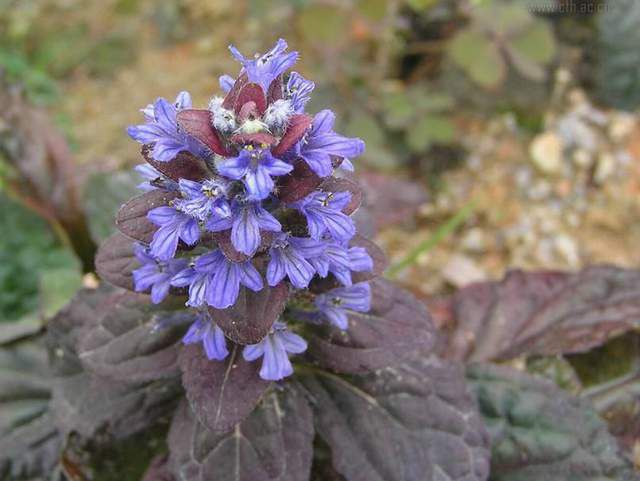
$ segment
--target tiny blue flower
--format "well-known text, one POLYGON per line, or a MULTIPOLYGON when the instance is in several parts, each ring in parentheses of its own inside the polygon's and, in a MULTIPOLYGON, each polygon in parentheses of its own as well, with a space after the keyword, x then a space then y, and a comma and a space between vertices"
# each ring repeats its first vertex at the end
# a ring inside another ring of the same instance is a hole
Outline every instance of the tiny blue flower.
POLYGON ((228 178, 236 180, 242 179, 246 189, 249 199, 256 200, 261 200, 267 198, 273 190, 275 185, 272 176, 281 176, 287 174, 293 170, 293 167, 289 164, 272 156, 269 150, 263 149, 254 149, 251 145, 240 151, 237 157, 228 159, 218 165, 218 170, 220 174, 228 178))
POLYGON ((344 137, 334 132, 333 127, 335 120, 335 114, 329 110, 323 110, 315 115, 310 132, 303 139, 299 145, 299 156, 306 161, 310 168, 320 177, 326 177, 332 174, 333 169, 331 160, 331 156, 343 158, 352 158, 361 155, 364 151, 364 143, 361 139, 344 137))
POLYGON ((262 379, 272 381, 278 381, 292 374, 293 368, 289 359, 289 354, 299 354, 303 352, 307 349, 307 344, 305 340, 298 335, 287 330, 286 325, 281 322, 275 322, 270 333, 261 341, 257 344, 246 346, 243 351, 243 355, 244 359, 250 362, 263 357, 262 365, 259 374, 262 379))
POLYGON ((149 164, 141 164, 134 167, 134 170, 145 180, 136 186, 139 189, 146 192, 158 189, 151 182, 155 181, 164 177, 162 173, 149 164))
POLYGON ((211 218, 205 227, 208 231, 213 232, 225 231, 231 229, 231 240, 234 247, 238 251, 247 255, 253 255, 260 245, 262 239, 261 230, 268 231, 277 232, 281 230, 281 225, 275 217, 266 210, 258 202, 246 202, 234 201, 231 205, 231 216, 224 218, 211 218))
POLYGON ((143 144, 153 144, 152 156, 155 160, 163 162, 172 160, 182 151, 188 151, 201 157, 204 153, 202 147, 193 139, 178 130, 176 117, 178 111, 191 107, 191 98, 187 92, 180 92, 174 104, 169 103, 165 98, 159 98, 152 107, 148 106, 142 111, 147 123, 128 127, 127 132, 131 138, 143 144))
POLYGON ((270 260, 267 269, 267 281, 270 286, 275 286, 287 276, 293 286, 300 289, 306 288, 316 272, 315 269, 308 259, 320 256, 325 251, 325 246, 323 242, 314 239, 295 237, 282 233, 273 242, 269 250, 270 260))
POLYGON ((262 55, 252 59, 245 58, 234 46, 228 46, 235 59, 241 63, 243 67, 241 73, 246 73, 248 80, 260 85, 265 93, 268 92, 269 87, 275 79, 293 66, 297 60, 298 56, 298 52, 292 52, 286 53, 288 46, 285 40, 279 39, 271 50, 262 55))
POLYGON ((228 187, 227 182, 217 179, 207 179, 201 183, 184 179, 179 179, 179 188, 184 198, 174 200, 174 207, 178 210, 202 222, 207 221, 213 213, 220 218, 228 218, 231 214, 231 210, 228 202, 226 198, 228 187))
POLYGON ((305 215, 309 234, 313 239, 320 239, 328 231, 332 238, 338 241, 348 241, 355 235, 356 231, 355 225, 352 219, 341 211, 351 202, 351 194, 347 192, 328 193, 320 191, 316 191, 301 200, 291 204, 293 208, 297 209, 305 215))
POLYGON ((161 206, 149 211, 147 215, 148 219, 159 228, 154 234, 150 246, 151 254, 161 260, 167 260, 174 257, 179 240, 181 240, 189 245, 193 245, 199 240, 200 234, 200 229, 197 220, 188 215, 169 206, 161 206))
POLYGON ((221 361, 225 359, 229 354, 226 343, 226 339, 222 330, 205 314, 200 314, 190 327, 182 340, 184 344, 194 344, 202 342, 206 354, 208 359, 221 361))
POLYGON ((371 289, 368 283, 359 283, 352 286, 333 289, 325 293, 316 296, 315 301, 315 305, 321 314, 333 324, 340 329, 344 330, 348 328, 348 311, 367 312, 370 310, 371 298, 371 289))
POLYGON ((186 267, 188 261, 181 259, 171 259, 166 262, 159 261, 151 255, 149 249, 137 243, 134 246, 134 254, 142 266, 132 271, 135 292, 144 292, 151 289, 151 299, 154 304, 158 304, 168 295, 171 284, 172 277, 178 272, 186 267))
POLYGON ((228 93, 233 87, 234 84, 236 80, 232 77, 226 74, 219 77, 219 83, 220 87, 224 93, 228 93))
POLYGON ((197 270, 193 265, 183 269, 179 272, 171 279, 171 285, 175 287, 188 287, 189 295, 186 306, 197 307, 203 306, 206 302, 206 293, 208 285, 213 280, 213 275, 207 271, 197 270))
POLYGON ((306 104, 310 99, 310 93, 314 90, 315 86, 314 82, 304 79, 298 72, 292 72, 290 75, 285 88, 286 96, 291 102, 292 107, 295 113, 302 113, 306 104))
POLYGON ((219 249, 200 256, 196 261, 195 268, 196 272, 206 273, 211 275, 207 284, 205 296, 207 304, 218 309, 224 309, 235 304, 241 284, 254 291, 260 291, 264 286, 262 278, 257 270, 249 260, 242 262, 232 262, 219 249))

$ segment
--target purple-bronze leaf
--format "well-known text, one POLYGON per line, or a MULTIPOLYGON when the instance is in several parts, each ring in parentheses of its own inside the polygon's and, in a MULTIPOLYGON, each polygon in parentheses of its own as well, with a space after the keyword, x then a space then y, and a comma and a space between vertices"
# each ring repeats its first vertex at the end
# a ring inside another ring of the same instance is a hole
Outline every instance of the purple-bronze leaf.
POLYGON ((305 114, 296 114, 291 117, 289 121, 289 125, 279 144, 272 149, 272 154, 277 157, 281 156, 294 146, 304 135, 311 126, 313 121, 312 117, 305 114))
POLYGON ((229 110, 233 110, 239 93, 244 86, 248 82, 248 78, 245 72, 238 77, 233 86, 224 99, 222 105, 225 109, 229 110))
POLYGON ((522 355, 552 355, 586 351, 603 343, 614 336, 638 327, 640 316, 640 271, 597 265, 575 273, 547 271, 536 272, 510 271, 502 281, 473 284, 462 289, 449 298, 428 303, 434 314, 436 323, 451 334, 440 346, 443 355, 455 359, 477 361, 508 359, 522 355))
POLYGON ((267 105, 265 94, 261 87, 255 83, 246 83, 240 90, 234 104, 234 109, 237 115, 240 113, 243 106, 252 101, 255 105, 256 110, 259 116, 263 115, 266 109, 267 105))
POLYGON ((273 136, 267 133, 261 132, 251 134, 243 133, 235 134, 230 137, 230 142, 243 145, 250 144, 257 146, 265 145, 270 146, 276 143, 277 139, 273 136))
POLYGON ((604 421, 594 410, 588 401, 573 396, 558 387, 553 383, 505 366, 475 364, 467 369, 467 377, 477 398, 481 414, 485 417, 492 444, 491 473, 493 480, 638 480, 637 473, 621 451, 616 439, 610 434, 604 421))
POLYGON ((179 128, 189 135, 195 138, 215 153, 224 156, 228 156, 232 155, 225 147, 217 132, 213 127, 211 121, 211 112, 208 110, 189 109, 178 112, 177 117, 177 121, 179 128))
POLYGON ((198 181, 202 180, 210 176, 209 172, 203 160, 186 151, 181 152, 172 160, 165 162, 156 161, 152 158, 151 153, 154 146, 146 145, 142 147, 142 154, 146 161, 167 177, 176 181, 182 178, 187 180, 198 181))
POLYGON ((317 432, 331 448, 332 462, 336 470, 350 481, 422 481, 426 480, 485 481, 489 474, 489 444, 487 434, 476 408, 475 401, 467 389, 462 369, 458 365, 433 357, 418 358, 399 366, 378 371, 365 376, 354 375, 347 379, 324 371, 304 373, 300 379, 309 392, 313 403, 317 432))
POLYGON ((308 481, 310 473, 314 434, 311 409, 302 392, 296 388, 288 386, 280 393, 271 392, 250 415, 227 433, 218 433, 210 431, 197 420, 187 403, 181 405, 173 419, 168 438, 170 454, 170 465, 177 476, 184 481, 308 481))
POLYGON ((308 355, 322 366, 340 373, 362 373, 402 363, 406 359, 420 353, 429 353, 435 343, 435 329, 430 316, 424 305, 408 292, 383 279, 372 280, 372 301, 371 310, 367 313, 353 312, 349 314, 349 328, 344 331, 331 327, 325 327, 325 335, 315 334, 309 338, 308 355))
POLYGON ((129 290, 133 290, 132 272, 139 264, 133 252, 133 243, 131 239, 120 233, 115 233, 103 242, 99 249, 95 260, 96 270, 99 276, 104 280, 116 286, 124 288, 129 290))
POLYGON ((121 207, 116 216, 116 225, 123 234, 132 239, 148 244, 152 239, 153 235, 157 228, 147 217, 149 210, 162 206, 168 205, 170 201, 178 197, 177 192, 170 192, 157 189, 145 193, 130 200, 121 207))
POLYGON ((231 430, 251 413, 270 383, 263 380, 258 375, 259 363, 252 363, 245 361, 241 354, 241 346, 233 345, 227 358, 222 362, 213 362, 208 359, 201 345, 193 344, 184 347, 179 358, 179 363, 183 374, 182 379, 190 405, 199 421, 208 429, 216 433, 223 433, 231 430))
POLYGON ((306 162, 298 160, 294 166, 293 171, 289 174, 278 178, 276 194, 279 199, 285 203, 291 203, 302 199, 315 190, 322 181, 308 166, 306 162))
POLYGON ((110 309, 102 315, 98 312, 86 321, 91 325, 81 336, 78 343, 78 355, 84 367, 95 374, 116 380, 137 383, 178 376, 180 372, 177 362, 182 336, 186 328, 194 319, 194 314, 188 311, 173 309, 183 307, 181 302, 171 306, 166 302, 160 305, 150 304, 147 296, 128 292, 116 292, 106 299, 110 309))
POLYGON ((344 178, 329 177, 319 185, 319 189, 320 189, 326 192, 336 193, 341 192, 348 192, 352 195, 349 204, 341 211, 347 215, 350 215, 356 211, 361 205, 363 198, 363 193, 358 184, 351 180, 344 178))
POLYGON ((288 297, 288 288, 286 283, 282 282, 273 287, 267 286, 256 292, 245 287, 241 288, 237 301, 234 305, 226 309, 209 308, 209 312, 212 318, 230 340, 240 344, 256 344, 266 336, 274 322, 278 319, 284 310, 288 297))
POLYGON ((388 261, 387 257, 381 249, 372 241, 360 235, 356 234, 350 242, 350 247, 363 247, 367 252, 373 261, 373 268, 371 271, 353 272, 352 277, 354 283, 363 282, 373 279, 382 275, 388 266, 388 261))
POLYGON ((269 86, 267 96, 267 102, 269 105, 275 101, 283 98, 283 86, 282 75, 279 75, 273 80, 269 86))

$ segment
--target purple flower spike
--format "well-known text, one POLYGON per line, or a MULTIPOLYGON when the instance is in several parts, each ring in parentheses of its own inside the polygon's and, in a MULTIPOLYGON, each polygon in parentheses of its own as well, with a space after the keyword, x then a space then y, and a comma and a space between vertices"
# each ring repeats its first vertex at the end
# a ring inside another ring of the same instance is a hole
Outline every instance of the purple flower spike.
POLYGON ((168 295, 171 284, 171 280, 174 275, 186 267, 188 261, 181 259, 172 259, 167 262, 158 261, 150 254, 149 249, 139 244, 134 244, 134 253, 137 259, 142 265, 138 268, 132 271, 135 292, 144 292, 151 289, 151 299, 154 304, 158 304, 168 295))
POLYGON ((201 256, 196 260, 195 267, 196 272, 206 273, 212 276, 207 284, 205 297, 207 304, 218 309, 224 309, 231 306, 236 302, 241 284, 254 291, 260 291, 264 285, 262 278, 257 270, 250 261, 240 262, 231 262, 219 249, 201 256))
POLYGON ((337 288, 316 296, 315 304, 320 313, 326 317, 331 323, 340 329, 345 330, 348 328, 348 311, 367 312, 370 310, 371 298, 371 289, 368 283, 360 283, 349 287, 337 288))
POLYGON ((307 349, 307 344, 305 340, 298 335, 287 330, 286 325, 281 322, 275 322, 271 331, 260 343, 246 346, 243 351, 243 355, 244 359, 250 362, 263 357, 262 365, 259 374, 262 379, 272 381, 278 381, 292 374, 293 368, 289 359, 289 354, 299 354, 303 352, 307 349))
POLYGON ((174 207, 178 210, 202 222, 207 221, 212 214, 224 219, 231 215, 231 210, 228 202, 226 198, 228 188, 226 182, 210 179, 201 183, 183 179, 179 179, 179 185, 180 191, 183 195, 184 199, 178 199, 174 201, 174 207))
POLYGON ((310 238, 301 238, 289 236, 288 234, 281 234, 273 243, 269 251, 270 259, 267 269, 267 280, 270 286, 275 286, 286 277, 288 277, 292 285, 297 288, 302 289, 306 288, 316 272, 315 267, 307 260, 321 256, 325 249, 324 243, 310 238))
POLYGON ((247 203, 234 202, 231 207, 231 217, 217 219, 213 218, 206 224, 206 229, 212 232, 218 232, 231 229, 231 240, 234 248, 240 252, 250 256, 254 254, 260 245, 262 238, 260 232, 261 230, 266 231, 279 232, 281 229, 281 225, 275 217, 274 217, 258 203, 251 202, 247 203))
POLYGON ((229 354, 226 343, 226 339, 222 330, 211 320, 205 314, 201 314, 190 327, 182 340, 184 344, 194 344, 202 342, 206 354, 208 359, 220 361, 224 360, 229 354))
POLYGON ((361 155, 364 151, 364 142, 358 138, 349 138, 341 136, 333 131, 333 127, 335 120, 335 114, 329 110, 323 110, 317 114, 314 118, 311 130, 303 140, 300 146, 300 157, 304 159, 312 170, 320 177, 326 177, 332 174, 333 169, 331 160, 331 156, 343 158, 352 158, 361 155))
POLYGON ((173 160, 181 151, 189 151, 195 155, 202 156, 204 152, 195 140, 178 131, 176 117, 178 111, 191 108, 191 98, 187 92, 180 92, 174 104, 169 103, 165 98, 160 98, 153 104, 142 110, 147 123, 128 127, 127 132, 131 138, 142 144, 153 144, 152 158, 162 162, 173 160))
POLYGON ((297 209, 305 215, 310 236, 315 239, 320 239, 328 231, 332 238, 342 242, 350 240, 355 235, 356 229, 353 220, 341 211, 351 202, 351 194, 347 192, 325 193, 327 192, 318 191, 312 193, 300 201, 293 203, 291 206, 297 209))
POLYGON ((271 151, 264 149, 255 149, 250 145, 240 152, 237 157, 226 160, 218 166, 219 173, 224 176, 231 179, 238 180, 242 179, 246 189, 249 199, 254 200, 261 200, 267 198, 273 190, 275 185, 272 176, 281 176, 287 174, 293 170, 293 167, 289 164, 272 156, 271 151))
POLYGON ((151 254, 161 260, 167 260, 173 258, 175 254, 179 240, 183 241, 189 245, 193 245, 199 240, 200 232, 198 222, 190 216, 178 211, 174 208, 169 206, 162 206, 149 211, 147 217, 152 223, 160 227, 154 234, 150 246, 151 254))
POLYGON ((231 52, 235 59, 241 63, 243 67, 242 72, 246 73, 249 81, 259 84, 266 94, 270 85, 276 78, 294 65, 298 57, 298 52, 285 52, 288 46, 285 40, 279 39, 271 50, 260 56, 254 59, 245 58, 233 45, 229 46, 231 52))
POLYGON ((292 72, 286 85, 286 96, 291 102, 292 107, 295 113, 302 113, 306 104, 310 99, 310 93, 314 90, 315 86, 314 82, 304 79, 301 75, 296 72, 292 72))

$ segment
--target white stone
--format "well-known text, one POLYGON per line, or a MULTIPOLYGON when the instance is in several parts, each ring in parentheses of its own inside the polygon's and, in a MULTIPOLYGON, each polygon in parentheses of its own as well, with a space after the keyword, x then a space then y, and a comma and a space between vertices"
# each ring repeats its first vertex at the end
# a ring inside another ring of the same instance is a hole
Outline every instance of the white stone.
POLYGON ((557 174, 562 171, 563 157, 563 144, 561 139, 555 132, 545 132, 535 137, 530 145, 529 152, 532 159, 537 168, 547 174, 557 174))

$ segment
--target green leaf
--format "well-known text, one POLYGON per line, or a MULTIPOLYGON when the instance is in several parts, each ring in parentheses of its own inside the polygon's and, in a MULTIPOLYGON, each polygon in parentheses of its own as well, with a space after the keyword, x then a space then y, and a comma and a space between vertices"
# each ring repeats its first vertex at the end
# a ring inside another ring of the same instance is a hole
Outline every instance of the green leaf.
POLYGON ((406 133, 407 137, 407 142, 412 151, 421 152, 425 150, 434 142, 444 143, 451 142, 454 138, 455 134, 453 125, 447 118, 436 115, 425 115, 414 125, 409 127, 406 133))
POLYGON ((472 11, 472 17, 482 28, 486 28, 503 37, 509 37, 518 33, 527 28, 534 19, 525 7, 516 3, 497 1, 494 0, 485 2, 475 7, 472 11))
POLYGON ((496 87, 503 82, 506 74, 506 68, 500 52, 496 44, 487 36, 480 31, 473 28, 467 28, 456 35, 452 41, 448 44, 448 51, 452 60, 470 76, 473 81, 486 88, 496 87))
POLYGON ((467 369, 467 376, 475 393, 492 442, 491 479, 495 481, 595 481, 637 479, 630 464, 621 454, 615 438, 608 432, 606 425, 587 401, 571 396, 549 382, 509 368, 490 365, 475 365, 467 369))
POLYGON ((377 121, 369 114, 365 112, 357 110, 351 116, 345 128, 345 132, 350 136, 359 137, 366 142, 366 151, 364 155, 367 161, 376 166, 383 167, 391 167, 397 164, 385 143, 386 134, 377 121))
POLYGON ((540 80, 544 79, 546 73, 543 67, 547 64, 554 58, 556 51, 555 39, 550 27, 543 20, 538 20, 522 34, 518 35, 506 43, 506 48, 513 63, 517 70, 524 76, 533 80, 540 80))
POLYGON ((634 111, 640 104, 640 50, 638 46, 640 42, 640 30, 637 26, 640 22, 640 3, 635 0, 619 0, 603 11, 597 21, 597 29, 598 35, 596 55, 596 85, 599 98, 605 103, 613 107, 630 111, 634 111))
POLYGON ((349 18, 347 12, 340 8, 332 5, 312 4, 302 9, 297 18, 297 25, 300 32, 307 41, 311 44, 330 46, 335 46, 343 43, 347 37, 347 32, 349 18))

